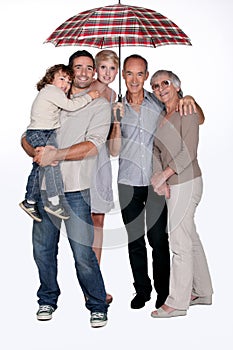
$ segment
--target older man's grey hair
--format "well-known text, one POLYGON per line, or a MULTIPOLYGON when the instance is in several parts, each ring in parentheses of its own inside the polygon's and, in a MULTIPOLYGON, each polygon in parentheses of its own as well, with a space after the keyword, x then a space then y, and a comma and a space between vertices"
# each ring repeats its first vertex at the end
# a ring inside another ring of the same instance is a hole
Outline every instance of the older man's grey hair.
POLYGON ((154 84, 154 80, 161 75, 165 75, 164 74, 168 75, 169 81, 170 79, 172 83, 175 87, 179 88, 178 94, 181 99, 183 97, 183 93, 181 89, 181 82, 179 78, 176 74, 171 71, 167 70, 157 70, 152 76, 150 80, 150 85, 152 86, 154 84))

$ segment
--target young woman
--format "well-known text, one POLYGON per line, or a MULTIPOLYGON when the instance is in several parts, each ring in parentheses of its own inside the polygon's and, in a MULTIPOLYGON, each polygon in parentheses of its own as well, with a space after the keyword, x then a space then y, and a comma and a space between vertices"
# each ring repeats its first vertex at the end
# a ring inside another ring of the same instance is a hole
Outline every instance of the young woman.
MULTIPOLYGON (((111 210, 114 206, 113 200, 112 181, 112 172, 109 154, 108 145, 103 145, 99 151, 96 164, 91 191, 91 208, 94 227, 94 236, 93 249, 96 255, 99 265, 101 260, 103 239, 103 230, 105 214, 111 210)), ((109 87, 109 86, 115 79, 118 72, 119 60, 115 52, 111 50, 102 50, 95 55, 95 60, 97 75, 97 79, 92 83, 91 88, 100 91, 100 96, 105 98, 112 104, 116 101, 116 94, 114 90, 109 87)), ((107 293, 107 301, 108 303, 112 302, 112 296, 107 293)))

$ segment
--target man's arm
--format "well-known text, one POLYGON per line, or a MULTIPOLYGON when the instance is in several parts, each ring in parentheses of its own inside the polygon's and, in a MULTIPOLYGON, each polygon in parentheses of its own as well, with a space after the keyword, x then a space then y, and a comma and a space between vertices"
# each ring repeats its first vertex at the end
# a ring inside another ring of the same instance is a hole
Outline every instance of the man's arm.
POLYGON ((68 148, 61 149, 57 149, 52 146, 50 146, 40 147, 36 148, 36 153, 34 157, 34 161, 38 163, 41 166, 45 166, 50 165, 55 162, 58 161, 68 160, 72 161, 77 160, 81 160, 87 157, 95 156, 98 153, 97 148, 92 142, 88 141, 83 142, 73 145, 68 148))
POLYGON ((119 102, 118 102, 114 105, 113 110, 114 120, 109 138, 109 151, 111 155, 115 157, 119 155, 121 147, 121 128, 120 123, 117 119, 117 110, 120 110, 120 115, 122 119, 124 112, 123 104, 119 102))
POLYGON ((205 117, 203 111, 200 106, 196 103, 197 112, 199 119, 199 125, 203 124, 205 120, 205 117))
POLYGON ((25 136, 23 136, 21 140, 21 145, 24 150, 27 154, 28 156, 33 157, 36 155, 36 151, 35 150, 27 141, 25 136))
POLYGON ((97 155, 98 151, 96 146, 90 141, 85 141, 80 143, 72 145, 71 147, 63 149, 58 149, 56 153, 57 155, 55 160, 59 161, 66 160, 81 160, 87 157, 91 157, 97 155))
POLYGON ((119 155, 121 147, 121 132, 120 123, 116 121, 114 121, 113 125, 112 130, 109 137, 109 151, 111 155, 111 156, 115 157, 119 155))
POLYGON ((35 150, 39 151, 34 158, 35 162, 42 166, 51 165, 53 162, 66 160, 69 161, 75 161, 82 160, 87 157, 95 156, 98 152, 98 147, 102 145, 106 140, 109 131, 110 123, 111 110, 109 102, 97 101, 93 107, 93 116, 88 124, 88 128, 85 133, 85 139, 68 147, 57 149, 50 146, 46 146, 45 148, 38 148, 35 150))

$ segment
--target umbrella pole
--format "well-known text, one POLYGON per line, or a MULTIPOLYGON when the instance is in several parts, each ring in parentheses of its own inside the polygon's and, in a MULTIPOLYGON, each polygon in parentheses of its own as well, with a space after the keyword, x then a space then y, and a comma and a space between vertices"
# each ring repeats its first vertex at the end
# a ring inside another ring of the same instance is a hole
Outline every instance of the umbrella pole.
MULTIPOLYGON (((119 56, 118 54, 119 58, 119 73, 118 71, 119 79, 119 89, 118 98, 118 102, 122 102, 121 85, 121 37, 119 37, 119 56)), ((119 121, 121 120, 120 111, 118 108, 116 112, 117 120, 119 121)))
POLYGON ((118 101, 121 102, 121 100, 119 100, 120 99, 122 99, 121 90, 121 37, 119 37, 119 55, 118 53, 119 59, 119 73, 118 71, 119 77, 119 92, 118 96, 118 101))

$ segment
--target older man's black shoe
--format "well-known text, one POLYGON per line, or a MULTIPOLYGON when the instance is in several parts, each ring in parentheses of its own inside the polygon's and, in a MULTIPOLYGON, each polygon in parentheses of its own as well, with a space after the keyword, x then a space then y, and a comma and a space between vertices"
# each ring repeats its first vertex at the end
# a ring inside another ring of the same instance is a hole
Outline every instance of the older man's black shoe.
POLYGON ((156 309, 160 308, 165 302, 167 298, 168 295, 163 296, 161 295, 157 295, 156 305, 155 303, 155 305, 156 309))
POLYGON ((136 294, 136 295, 131 302, 131 308, 134 309, 139 309, 145 306, 145 303, 150 300, 150 296, 146 296, 141 294, 136 294))

